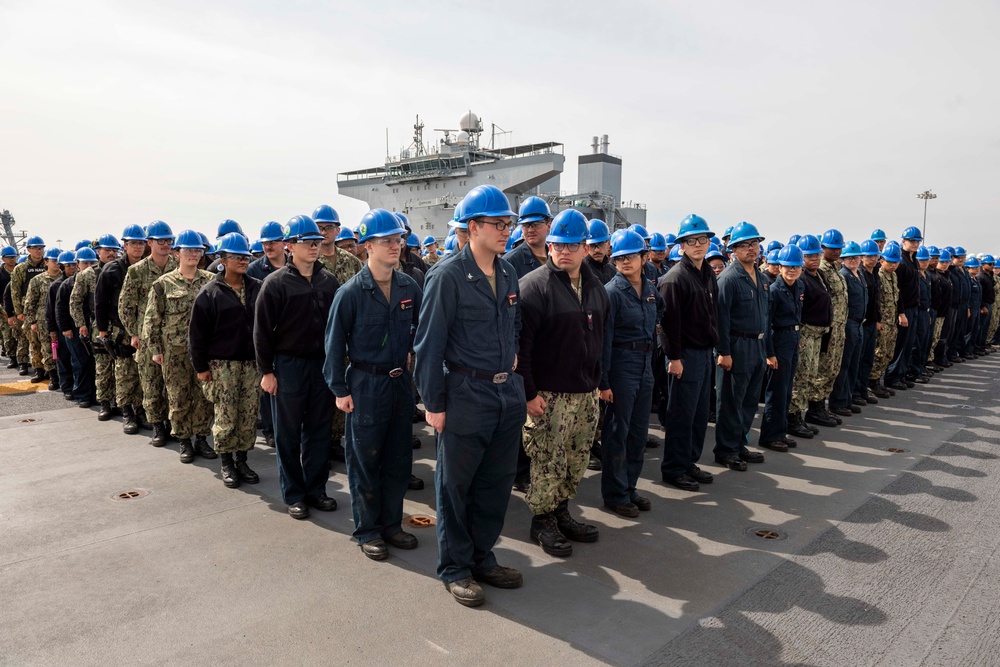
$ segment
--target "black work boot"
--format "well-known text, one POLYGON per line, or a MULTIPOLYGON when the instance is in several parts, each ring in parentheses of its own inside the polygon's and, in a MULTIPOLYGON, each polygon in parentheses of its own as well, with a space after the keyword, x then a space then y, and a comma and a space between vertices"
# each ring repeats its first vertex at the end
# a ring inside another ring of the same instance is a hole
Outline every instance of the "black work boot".
POLYGON ((97 419, 100 421, 106 421, 111 419, 114 413, 113 409, 111 405, 110 401, 100 401, 101 409, 98 415, 97 419))
POLYGON ((213 448, 208 445, 206 435, 196 435, 194 443, 194 451, 200 456, 206 459, 214 459, 218 458, 218 455, 213 448))
POLYGON ((821 401, 809 401, 809 407, 805 414, 805 421, 814 424, 827 427, 833 427, 837 426, 837 422, 825 413, 825 409, 821 401))
POLYGON ((825 415, 829 418, 834 420, 838 426, 842 424, 842 419, 831 411, 827 404, 827 400, 825 399, 818 402, 821 409, 825 415))
POLYGON ((572 544, 560 533, 554 514, 533 515, 530 532, 530 537, 532 541, 540 545, 547 554, 559 557, 566 557, 572 554, 572 544))
POLYGON ((807 439, 811 439, 814 435, 808 427, 803 421, 800 412, 788 413, 787 420, 787 433, 794 436, 807 439))
POLYGON ((155 447, 162 447, 166 444, 168 437, 168 432, 164 422, 157 422, 153 424, 154 434, 150 440, 150 444, 155 447))
POLYGON ((29 363, 21 363, 20 366, 19 375, 24 376, 29 375, 31 367, 29 363))
POLYGON ((221 456, 221 476, 225 486, 228 488, 235 488, 239 487, 241 479, 235 465, 232 453, 225 452, 221 456))
POLYGON ((123 409, 123 433, 129 435, 133 435, 138 433, 139 427, 135 414, 133 406, 126 405, 123 409))
POLYGON ((260 481, 257 473, 250 468, 247 463, 247 451, 240 451, 235 453, 235 467, 239 475, 241 481, 250 484, 256 484, 260 481))
POLYGON ((43 368, 35 368, 33 377, 30 380, 31 383, 36 384, 42 382, 47 379, 47 374, 43 368))
POLYGON ((189 464, 193 462, 195 455, 195 450, 191 442, 190 438, 187 438, 180 440, 179 451, 180 463, 189 464))
POLYGON ((49 391, 58 391, 60 388, 58 373, 56 369, 52 369, 54 370, 48 372, 49 378, 50 380, 48 388, 49 391))
POLYGON ((6 367, 9 369, 13 369, 18 368, 19 364, 16 355, 12 355, 9 362, 6 367))
POLYGON ((133 410, 137 424, 141 429, 148 430, 153 430, 153 426, 149 422, 144 408, 140 405, 136 406, 133 406, 133 410))
POLYGON ((599 530, 594 526, 580 523, 573 519, 568 510, 568 501, 564 501, 558 505, 554 515, 556 518, 558 530, 567 538, 572 541, 589 543, 597 541, 599 536, 599 530))

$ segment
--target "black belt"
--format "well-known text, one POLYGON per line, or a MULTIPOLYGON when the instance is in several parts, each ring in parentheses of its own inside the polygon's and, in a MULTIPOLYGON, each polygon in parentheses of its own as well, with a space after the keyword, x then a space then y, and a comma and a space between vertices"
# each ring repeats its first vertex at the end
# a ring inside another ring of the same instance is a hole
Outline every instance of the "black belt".
POLYGON ((612 349, 632 350, 644 352, 650 352, 653 348, 652 343, 633 342, 623 343, 612 343, 612 349))
POLYGON ((789 325, 787 326, 773 327, 774 331, 780 331, 791 330, 800 331, 800 325, 789 325))
POLYGON ((494 373, 468 368, 446 361, 445 365, 451 372, 470 377, 491 382, 495 384, 503 384, 509 379, 510 372, 498 372, 494 373))
POLYGON ((351 367, 366 372, 377 375, 385 375, 394 378, 400 377, 404 373, 404 369, 400 367, 393 368, 373 366, 362 362, 357 362, 351 361, 351 367))
POLYGON ((730 331, 730 336, 752 339, 762 340, 764 337, 764 333, 751 333, 734 331, 730 331))

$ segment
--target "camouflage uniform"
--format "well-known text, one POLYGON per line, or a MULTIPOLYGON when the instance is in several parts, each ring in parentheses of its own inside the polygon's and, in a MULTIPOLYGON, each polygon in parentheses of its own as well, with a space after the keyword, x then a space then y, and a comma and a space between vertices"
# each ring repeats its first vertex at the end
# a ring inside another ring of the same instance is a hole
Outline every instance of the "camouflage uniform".
POLYGON ((155 280, 178 267, 176 258, 170 256, 164 268, 160 269, 152 259, 151 255, 129 267, 119 299, 119 315, 129 337, 138 336, 141 343, 139 350, 134 357, 138 368, 142 393, 142 403, 150 423, 164 422, 167 418, 168 408, 163 381, 163 373, 161 367, 153 362, 146 341, 143 325, 150 288, 155 280))
POLYGON ((596 391, 585 393, 561 393, 546 391, 537 392, 547 404, 544 414, 538 418, 528 414, 523 430, 523 439, 525 451, 531 459, 531 480, 526 502, 535 515, 553 513, 563 501, 575 498, 578 485, 587 467, 598 418, 598 395, 596 391))
MULTIPOLYGON (((13 330, 7 322, 7 315, 0 305, 0 335, 0 339, 6 352, 7 358, 15 358, 17 351, 17 339, 14 335, 13 330)), ((9 274, 5 265, 0 264, 0 271, 9 274)))
MULTIPOLYGON (((94 320, 94 290, 103 265, 95 265, 78 273, 69 299, 69 308, 71 316, 77 328, 88 327, 89 336, 94 341, 98 336, 94 320)), ((114 360, 109 354, 96 348, 94 353, 96 397, 99 403, 112 403, 116 400, 114 365, 114 360)))
POLYGON ((804 324, 800 326, 799 351, 799 359, 793 380, 792 395, 789 410, 790 414, 799 414, 808 408, 808 402, 815 399, 823 380, 819 373, 822 339, 830 329, 826 327, 804 324))
POLYGON ((56 366, 52 354, 45 313, 48 291, 50 286, 57 276, 51 276, 47 273, 36 276, 30 280, 23 304, 25 318, 24 325, 29 331, 33 324, 37 325, 38 332, 33 332, 41 342, 40 349, 41 366, 47 372, 54 370, 56 366))
MULTIPOLYGON (((988 328, 987 337, 986 339, 987 345, 993 340, 1000 322, 1000 303, 995 303, 993 307, 991 318, 988 328)), ((1000 274, 994 273, 993 278, 993 288, 995 293, 1000 294, 1000 274)))
POLYGON ((213 445, 219 453, 245 451, 253 448, 256 437, 256 419, 258 414, 261 391, 259 383, 261 378, 254 361, 224 360, 214 359, 209 362, 213 382, 201 382, 205 398, 214 405, 214 420, 212 426, 213 445))
POLYGON ((431 266, 437 262, 441 258, 435 253, 429 253, 423 257, 423 261, 429 266, 431 266))
MULTIPOLYGON (((212 406, 202 392, 188 352, 188 332, 194 300, 201 288, 214 278, 210 272, 198 269, 194 279, 188 280, 177 269, 162 276, 153 283, 146 308, 143 328, 150 357, 161 354, 164 383, 168 398, 169 418, 174 436, 182 440, 198 435, 207 435, 212 416, 212 406)), ((254 427, 252 419, 249 426, 254 427)))
MULTIPOLYGON (((344 285, 352 277, 361 271, 363 264, 360 259, 349 252, 338 247, 334 256, 327 257, 321 254, 319 259, 324 265, 337 279, 340 285, 344 285), (329 258, 336 256, 335 263, 329 258)), ((332 442, 339 444, 345 433, 345 421, 346 413, 336 408, 335 400, 334 398, 331 438, 332 442)))
POLYGON ((813 400, 822 401, 829 397, 840 369, 845 345, 848 303, 847 285, 837 263, 822 259, 819 268, 830 288, 833 315, 827 352, 820 352, 817 383, 814 394, 809 397, 813 400))
MULTIPOLYGON (((44 272, 44 259, 37 265, 29 266, 30 260, 17 265, 11 274, 10 288, 15 317, 24 314, 24 300, 30 280, 44 272), (32 275, 28 275, 30 267, 33 271, 32 275), (37 270, 41 268, 41 273, 37 270)), ((40 342, 38 336, 20 321, 14 326, 14 334, 17 339, 17 358, 20 363, 30 363, 33 368, 42 368, 40 342)))
POLYGON ((880 380, 885 373, 894 355, 898 323, 897 309, 899 293, 897 277, 895 272, 889 273, 884 271, 879 273, 881 292, 881 318, 882 330, 878 332, 874 364, 869 379, 874 380, 880 380))

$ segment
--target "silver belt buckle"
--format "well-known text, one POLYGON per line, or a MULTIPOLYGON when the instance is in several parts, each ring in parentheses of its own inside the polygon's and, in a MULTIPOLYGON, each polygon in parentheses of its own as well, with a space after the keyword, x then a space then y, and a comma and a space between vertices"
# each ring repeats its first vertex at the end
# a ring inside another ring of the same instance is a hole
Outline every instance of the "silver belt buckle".
POLYGON ((800 326, 799 325, 795 325, 794 329, 795 331, 799 331, 800 330, 800 326))
POLYGON ((757 339, 760 340, 761 340, 764 338, 764 334, 762 333, 761 333, 757 335, 757 339))
POLYGON ((507 372, 502 372, 494 375, 491 381, 495 384, 501 384, 505 383, 508 379, 509 375, 507 372))
POLYGON ((401 376, 404 372, 402 368, 395 368, 390 370, 388 374, 390 378, 397 378, 401 376))

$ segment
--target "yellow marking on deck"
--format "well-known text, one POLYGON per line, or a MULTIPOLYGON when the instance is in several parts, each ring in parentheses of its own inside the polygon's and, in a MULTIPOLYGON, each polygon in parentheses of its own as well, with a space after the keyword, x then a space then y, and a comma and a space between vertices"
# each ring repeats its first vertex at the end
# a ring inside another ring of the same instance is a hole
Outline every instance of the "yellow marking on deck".
POLYGON ((48 383, 32 383, 29 381, 22 382, 16 382, 0 384, 0 396, 16 395, 30 393, 39 391, 43 389, 48 390, 48 383))

